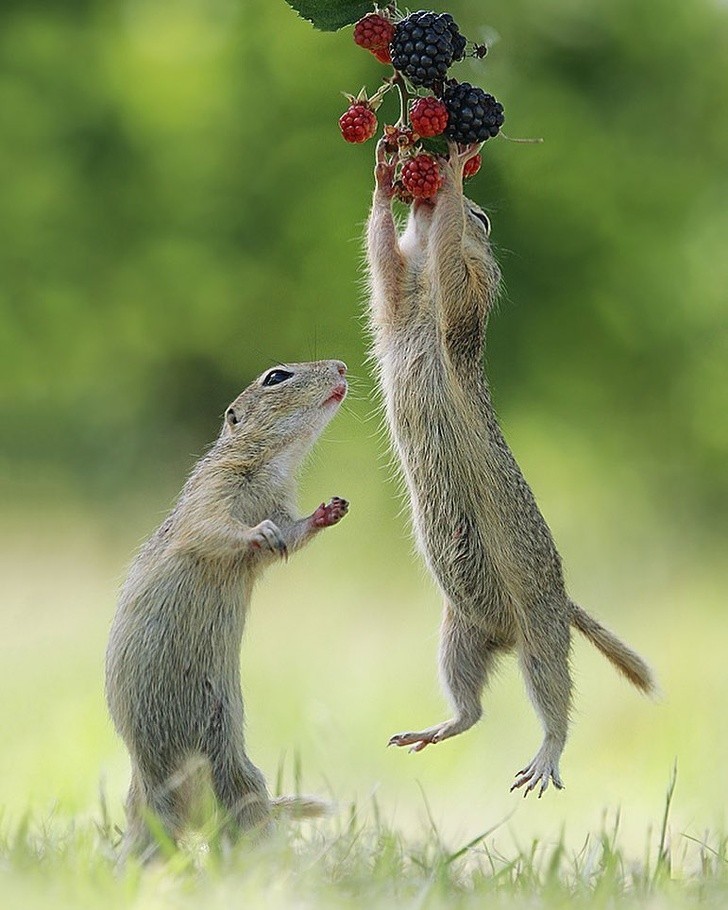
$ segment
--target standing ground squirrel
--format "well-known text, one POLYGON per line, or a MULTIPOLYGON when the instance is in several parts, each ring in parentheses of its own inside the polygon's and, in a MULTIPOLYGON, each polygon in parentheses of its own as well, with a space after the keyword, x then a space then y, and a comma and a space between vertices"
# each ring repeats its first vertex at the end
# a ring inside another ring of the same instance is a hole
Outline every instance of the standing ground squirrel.
POLYGON ((655 685, 643 660, 572 601, 565 590, 561 561, 547 525, 497 423, 482 365, 487 319, 498 292, 500 271, 490 252, 488 218, 462 191, 463 166, 480 148, 450 145, 449 161, 442 164, 445 180, 434 202, 414 202, 405 232, 399 237, 391 211, 394 165, 381 142, 377 150, 376 185, 368 227, 368 257, 374 350, 388 423, 411 499, 416 540, 446 599, 440 639, 440 674, 455 713, 452 719, 424 730, 394 735, 389 743, 418 750, 469 729, 481 717, 481 694, 499 654, 517 648, 528 691, 544 727, 544 742, 531 763, 517 774, 514 786, 544 792, 550 781, 560 789, 559 760, 566 740, 572 684, 569 671, 570 625, 576 626, 637 688, 650 693, 655 685))
MULTIPOLYGON (((228 831, 266 828, 276 801, 269 798, 264 777, 246 755, 243 730, 244 717, 240 681, 240 649, 247 609, 254 583, 266 566, 298 550, 324 528, 337 524, 348 510, 348 503, 336 497, 305 518, 296 518, 295 475, 305 455, 335 413, 346 393, 345 366, 340 360, 282 365, 263 374, 235 399, 226 412, 220 436, 192 472, 174 509, 137 555, 123 587, 111 631, 106 660, 106 690, 111 716, 131 755, 132 777, 126 806, 128 825, 121 854, 152 855, 156 842, 148 822, 151 812, 175 841, 189 821, 199 796, 200 770, 208 775, 215 795, 225 813, 228 831)), ((277 801, 295 810, 294 799, 277 801)))

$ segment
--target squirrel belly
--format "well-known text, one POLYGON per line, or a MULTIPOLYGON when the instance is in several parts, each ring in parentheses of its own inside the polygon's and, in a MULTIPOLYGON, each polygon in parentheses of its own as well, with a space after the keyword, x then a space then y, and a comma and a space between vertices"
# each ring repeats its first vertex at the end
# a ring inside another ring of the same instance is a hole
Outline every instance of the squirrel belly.
POLYGON ((436 345, 428 351, 416 351, 417 344, 436 335, 414 322, 411 327, 417 338, 392 338, 392 345, 405 353, 382 362, 380 376, 388 421, 410 495, 417 542, 444 591, 456 608, 461 596, 486 599, 498 586, 501 602, 506 598, 525 602, 546 590, 559 591, 563 586, 560 561, 549 530, 492 414, 488 391, 478 372, 464 377, 436 345))

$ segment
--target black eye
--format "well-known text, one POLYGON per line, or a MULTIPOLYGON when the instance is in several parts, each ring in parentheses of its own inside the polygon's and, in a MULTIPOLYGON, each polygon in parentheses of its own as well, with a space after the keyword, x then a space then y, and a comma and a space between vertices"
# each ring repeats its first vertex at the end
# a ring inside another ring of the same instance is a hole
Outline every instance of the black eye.
POLYGON ((262 382, 262 386, 271 386, 279 384, 287 380, 292 377, 293 373, 283 369, 274 369, 267 373, 262 382))
POLYGON ((231 406, 226 412, 226 418, 229 424, 233 425, 237 424, 238 420, 237 416, 233 408, 231 406))

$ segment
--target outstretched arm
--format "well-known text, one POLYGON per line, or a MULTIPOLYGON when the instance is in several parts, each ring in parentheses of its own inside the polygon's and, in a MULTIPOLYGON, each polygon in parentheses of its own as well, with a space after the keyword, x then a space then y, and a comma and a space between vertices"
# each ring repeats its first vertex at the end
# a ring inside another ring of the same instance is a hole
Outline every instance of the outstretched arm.
POLYGON ((349 502, 339 497, 334 497, 327 503, 323 503, 310 515, 290 523, 280 518, 277 525, 272 519, 262 523, 268 526, 267 530, 273 532, 266 535, 265 539, 254 547, 263 551, 267 550, 287 558, 290 555, 303 547, 315 536, 324 529, 339 523, 348 512, 349 502))
POLYGON ((479 143, 462 147, 450 142, 449 160, 442 165, 444 181, 438 194, 431 228, 430 243, 432 278, 439 310, 443 341, 453 363, 464 363, 468 370, 481 362, 487 316, 496 296, 500 278, 499 269, 490 251, 487 225, 479 224, 476 215, 480 213, 462 195, 463 166, 479 151, 479 143))
POLYGON ((158 533, 163 538, 170 533, 172 549, 195 551, 209 558, 220 558, 246 554, 259 557, 287 557, 310 541, 320 530, 338 523, 348 512, 348 502, 335 496, 329 503, 323 503, 309 516, 294 521, 284 514, 265 519, 255 526, 249 527, 238 521, 222 508, 214 514, 196 515, 195 520, 191 520, 189 511, 175 527, 164 525, 158 533))
POLYGON ((467 265, 463 256, 466 213, 463 192, 463 169, 466 162, 477 153, 481 144, 467 145, 462 152, 456 143, 449 142, 449 159, 441 163, 443 183, 437 194, 430 232, 431 267, 433 271, 433 278, 448 299, 454 295, 448 292, 453 289, 455 293, 462 287, 467 278, 467 265))
POLYGON ((405 269, 405 262, 400 247, 398 234, 392 212, 393 186, 396 158, 388 157, 383 138, 376 148, 375 189, 367 229, 367 245, 371 296, 372 316, 378 324, 387 324, 396 313, 397 302, 401 300, 405 269))

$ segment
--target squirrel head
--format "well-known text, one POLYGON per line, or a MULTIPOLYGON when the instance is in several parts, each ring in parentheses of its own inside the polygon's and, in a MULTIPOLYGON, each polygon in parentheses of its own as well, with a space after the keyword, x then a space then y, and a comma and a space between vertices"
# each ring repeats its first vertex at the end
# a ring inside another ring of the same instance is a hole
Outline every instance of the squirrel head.
POLYGON ((220 441, 228 449, 238 450, 256 460, 265 461, 283 453, 303 457, 336 412, 347 391, 346 366, 341 360, 328 360, 316 362, 279 364, 265 371, 238 396, 226 410, 220 441))

